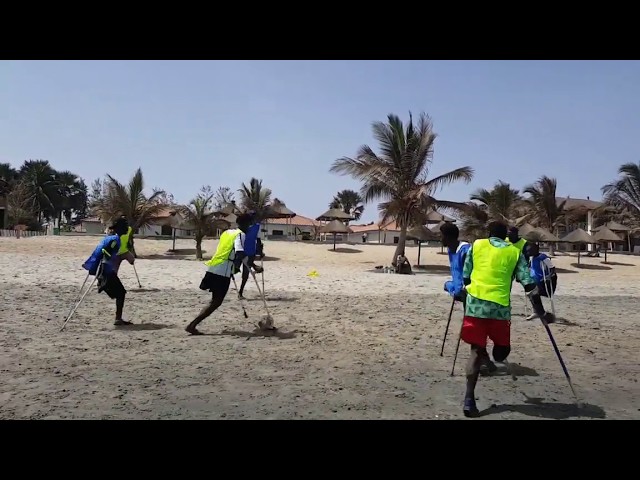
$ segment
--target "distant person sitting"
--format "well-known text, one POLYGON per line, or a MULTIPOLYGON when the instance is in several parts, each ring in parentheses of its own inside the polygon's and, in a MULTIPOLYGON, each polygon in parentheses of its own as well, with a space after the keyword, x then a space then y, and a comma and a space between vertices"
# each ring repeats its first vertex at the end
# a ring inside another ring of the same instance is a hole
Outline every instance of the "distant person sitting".
POLYGON ((412 274, 412 269, 409 261, 405 255, 403 250, 397 258, 396 273, 401 274, 412 274))
MULTIPOLYGON (((541 297, 550 297, 555 293, 557 286, 557 274, 556 269, 551 260, 546 254, 540 253, 538 244, 534 243, 527 243, 528 255, 530 259, 530 275, 535 281, 538 287, 539 293, 541 297)), ((539 317, 535 312, 526 319, 531 320, 539 317)))

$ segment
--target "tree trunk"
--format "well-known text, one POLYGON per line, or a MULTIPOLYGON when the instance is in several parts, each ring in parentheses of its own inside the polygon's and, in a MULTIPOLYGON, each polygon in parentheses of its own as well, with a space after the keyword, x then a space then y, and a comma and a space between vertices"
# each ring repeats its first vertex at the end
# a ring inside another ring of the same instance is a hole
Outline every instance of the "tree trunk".
POLYGON ((203 259, 202 250, 202 241, 203 237, 199 236, 195 238, 196 244, 196 256, 198 260, 202 260, 203 259))
POLYGON ((399 240, 392 260, 392 264, 394 267, 397 266, 397 256, 405 250, 407 234, 407 227, 405 224, 401 229, 399 240))

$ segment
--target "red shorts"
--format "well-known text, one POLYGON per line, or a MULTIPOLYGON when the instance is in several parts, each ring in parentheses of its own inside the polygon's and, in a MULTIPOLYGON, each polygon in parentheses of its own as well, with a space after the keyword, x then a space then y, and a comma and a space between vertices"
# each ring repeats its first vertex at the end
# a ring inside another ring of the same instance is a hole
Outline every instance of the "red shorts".
POLYGON ((487 339, 490 339, 496 346, 510 346, 510 328, 511 322, 506 320, 502 320, 478 318, 469 316, 464 316, 461 334, 461 339, 466 343, 475 345, 486 348, 487 344, 487 339))

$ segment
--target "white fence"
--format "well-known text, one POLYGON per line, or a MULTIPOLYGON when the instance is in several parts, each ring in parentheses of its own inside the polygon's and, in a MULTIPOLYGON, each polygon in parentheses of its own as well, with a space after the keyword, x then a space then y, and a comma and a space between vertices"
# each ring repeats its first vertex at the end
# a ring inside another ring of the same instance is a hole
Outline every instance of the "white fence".
POLYGON ((20 238, 25 238, 37 236, 44 236, 48 233, 41 231, 32 231, 26 230, 22 231, 12 230, 6 230, 2 229, 4 230, 0 230, 0 237, 17 237, 18 232, 20 238))

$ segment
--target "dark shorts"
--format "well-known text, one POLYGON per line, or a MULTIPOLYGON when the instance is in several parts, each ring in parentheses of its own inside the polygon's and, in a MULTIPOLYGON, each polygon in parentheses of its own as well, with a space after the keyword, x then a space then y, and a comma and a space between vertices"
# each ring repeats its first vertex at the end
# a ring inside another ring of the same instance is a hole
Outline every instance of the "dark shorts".
POLYGON ((548 293, 554 294, 557 287, 557 276, 552 276, 551 279, 547 278, 546 289, 545 288, 545 283, 541 282, 537 284, 539 291, 540 297, 548 297, 548 293))
POLYGON ((114 272, 110 274, 106 275, 101 279, 101 283, 99 285, 99 292, 104 292, 112 299, 116 299, 125 296, 127 292, 120 279, 114 272))
POLYGON ((230 286, 231 279, 232 278, 214 274, 210 272, 206 272, 202 280, 199 288, 202 290, 207 290, 217 297, 221 298, 225 297, 228 291, 230 286))
POLYGON ((461 334, 461 339, 466 343, 486 348, 488 338, 497 346, 501 346, 505 347, 510 346, 510 326, 511 322, 507 320, 487 319, 468 316, 464 316, 461 334))

